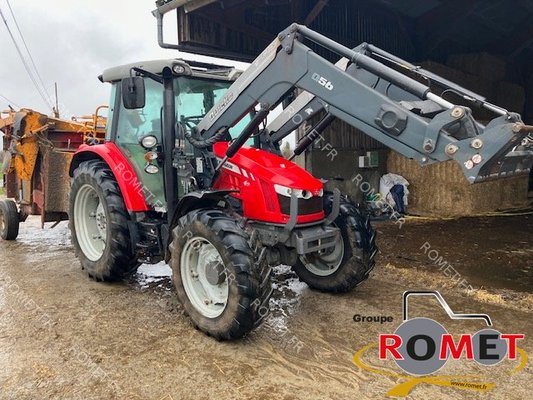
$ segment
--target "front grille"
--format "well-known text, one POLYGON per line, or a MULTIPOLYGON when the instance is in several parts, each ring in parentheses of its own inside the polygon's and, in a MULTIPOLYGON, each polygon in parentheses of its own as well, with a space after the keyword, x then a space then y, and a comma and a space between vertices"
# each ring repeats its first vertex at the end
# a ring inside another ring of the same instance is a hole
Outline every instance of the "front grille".
MULTIPOLYGON (((323 201, 322 197, 314 196, 308 199, 298 198, 298 215, 306 215, 318 213, 323 211, 323 201)), ((291 198, 289 197, 278 194, 278 199, 280 206, 281 212, 286 215, 290 215, 290 206, 291 198)))

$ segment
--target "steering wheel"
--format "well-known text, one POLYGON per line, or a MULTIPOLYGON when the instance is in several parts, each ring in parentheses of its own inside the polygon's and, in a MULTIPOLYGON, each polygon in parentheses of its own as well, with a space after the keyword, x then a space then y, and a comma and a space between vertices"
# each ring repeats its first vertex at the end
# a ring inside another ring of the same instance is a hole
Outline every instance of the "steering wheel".
POLYGON ((199 116, 192 116, 184 117, 183 115, 180 121, 180 122, 184 123, 187 127, 191 129, 197 125, 204 117, 205 116, 201 115, 199 116))

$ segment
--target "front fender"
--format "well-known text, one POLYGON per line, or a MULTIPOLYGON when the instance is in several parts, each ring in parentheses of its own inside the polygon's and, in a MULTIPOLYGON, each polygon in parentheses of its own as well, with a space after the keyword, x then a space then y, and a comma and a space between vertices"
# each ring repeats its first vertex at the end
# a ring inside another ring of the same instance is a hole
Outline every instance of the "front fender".
POLYGON ((195 209, 210 207, 212 207, 222 200, 225 200, 228 195, 238 191, 234 190, 213 190, 211 191, 201 191, 189 193, 181 198, 174 212, 171 227, 175 226, 179 218, 191 211, 195 209))
POLYGON ((131 212, 141 212, 150 211, 150 207, 146 203, 143 193, 143 186, 129 161, 115 144, 110 142, 107 142, 103 144, 90 146, 88 145, 83 145, 79 147, 72 160, 69 171, 70 176, 72 177, 76 168, 84 161, 99 159, 103 161, 108 165, 115 177, 119 186, 127 210, 131 212))
POLYGON ((189 193, 181 198, 173 213, 170 226, 167 226, 167 230, 163 237, 167 240, 164 243, 166 251, 165 256, 165 261, 169 263, 170 257, 169 245, 172 241, 172 229, 176 226, 179 219, 190 211, 197 209, 210 207, 214 208, 221 200, 225 201, 230 194, 236 192, 235 190, 215 190, 211 191, 198 191, 189 193))

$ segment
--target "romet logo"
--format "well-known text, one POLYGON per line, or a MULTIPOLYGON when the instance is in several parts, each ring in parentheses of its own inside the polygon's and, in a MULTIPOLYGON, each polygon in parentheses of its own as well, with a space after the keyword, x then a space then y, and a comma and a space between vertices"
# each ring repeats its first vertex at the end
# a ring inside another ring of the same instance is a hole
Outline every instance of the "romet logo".
POLYGON ((504 334, 492 328, 492 319, 486 314, 455 314, 438 291, 408 291, 403 294, 403 322, 393 334, 379 334, 379 343, 369 345, 357 352, 354 357, 354 362, 362 368, 372 372, 384 375, 394 375, 400 378, 406 378, 407 382, 400 384, 389 391, 388 396, 407 396, 417 383, 427 383, 453 387, 483 391, 492 389, 495 385, 492 383, 460 381, 461 377, 447 377, 429 376, 442 368, 450 358, 454 360, 472 360, 483 366, 490 366, 495 365, 506 359, 515 361, 520 358, 519 365, 511 372, 519 372, 527 362, 527 355, 524 350, 517 346, 517 342, 524 339, 524 334, 504 334), (408 308, 409 298, 415 296, 434 296, 452 320, 482 320, 489 327, 472 334, 463 334, 455 338, 439 323, 429 318, 417 318, 409 319, 409 313, 408 308), (392 359, 401 369, 414 378, 381 370, 362 361, 362 355, 373 347, 377 347, 379 360, 383 361, 392 359))

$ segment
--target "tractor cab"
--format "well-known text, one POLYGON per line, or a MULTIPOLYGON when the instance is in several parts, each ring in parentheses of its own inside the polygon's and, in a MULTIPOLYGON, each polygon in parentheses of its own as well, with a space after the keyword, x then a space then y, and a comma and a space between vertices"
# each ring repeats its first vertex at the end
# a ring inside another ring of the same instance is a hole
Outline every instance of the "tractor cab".
MULTIPOLYGON (((204 161, 196 149, 185 139, 185 135, 193 135, 196 126, 222 97, 241 72, 231 67, 175 59, 141 62, 117 67, 106 70, 98 79, 112 84, 109 119, 105 141, 114 143, 133 167, 135 174, 134 184, 138 184, 148 206, 159 211, 167 211, 167 200, 165 195, 164 170, 164 159, 173 159, 175 149, 186 154, 189 162, 182 165, 182 172, 189 180, 178 185, 177 199, 190 190, 186 187, 192 179, 191 167, 204 176, 203 171, 212 166, 203 165, 204 161)), ((237 135, 241 124, 246 124, 247 116, 235 126, 229 128, 230 137, 237 135)))

